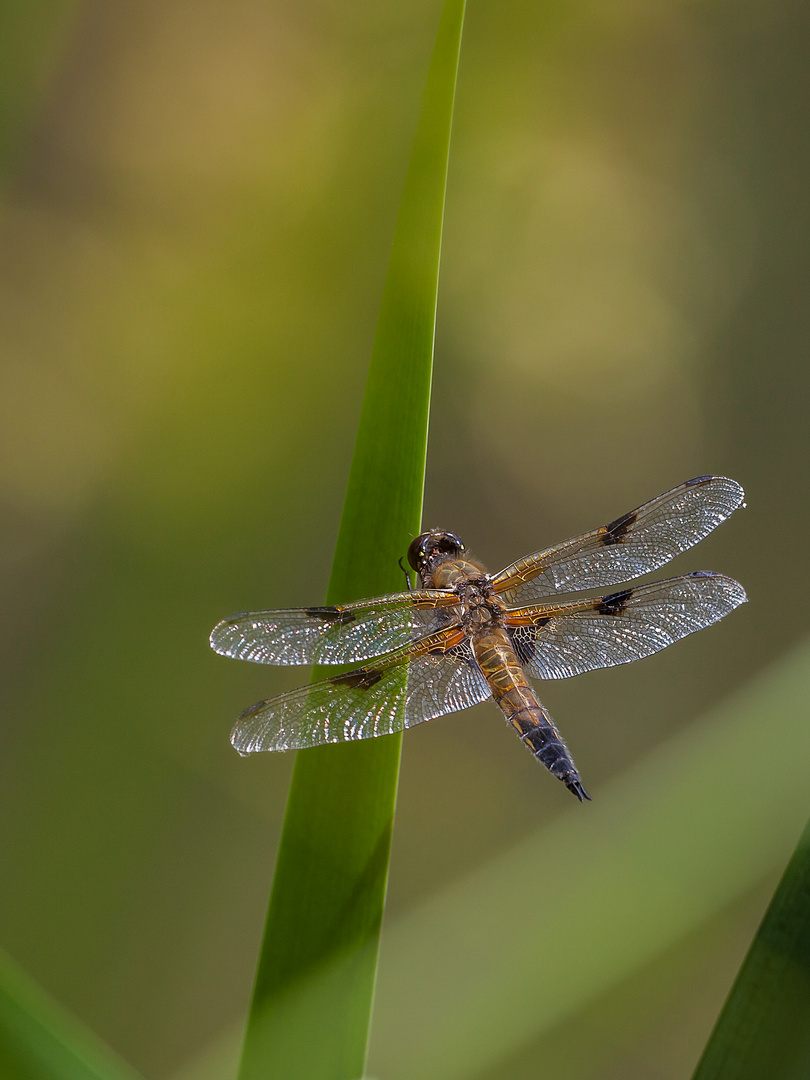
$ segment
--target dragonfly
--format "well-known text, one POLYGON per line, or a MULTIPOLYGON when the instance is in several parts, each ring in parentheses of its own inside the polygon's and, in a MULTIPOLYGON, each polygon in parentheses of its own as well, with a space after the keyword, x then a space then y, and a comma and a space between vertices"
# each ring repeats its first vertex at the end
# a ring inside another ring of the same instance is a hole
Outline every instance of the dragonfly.
POLYGON ((384 736, 492 698, 529 751, 581 801, 589 799, 567 745, 528 679, 561 679, 638 660, 720 620, 748 598, 738 581, 714 571, 699 571, 633 586, 624 584, 654 571, 703 539, 745 502, 742 486, 725 476, 705 475, 690 479, 597 529, 525 557, 491 576, 454 533, 434 528, 414 538, 407 552, 409 565, 419 576, 421 588, 413 589, 406 570, 407 591, 346 604, 239 613, 220 621, 209 636, 212 648, 220 655, 264 664, 361 666, 251 705, 237 718, 230 740, 240 754, 297 749, 384 736), (560 600, 559 596, 617 585, 625 586, 606 594, 560 600))

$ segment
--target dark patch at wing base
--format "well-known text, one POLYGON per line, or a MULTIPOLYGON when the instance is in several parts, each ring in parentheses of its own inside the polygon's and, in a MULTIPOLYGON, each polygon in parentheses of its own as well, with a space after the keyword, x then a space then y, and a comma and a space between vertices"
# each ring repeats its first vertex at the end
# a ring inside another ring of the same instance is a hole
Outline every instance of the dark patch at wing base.
POLYGON ((535 653, 537 641, 537 629, 543 627, 550 619, 539 619, 530 626, 518 626, 509 628, 509 633, 513 648, 520 663, 525 666, 533 659, 535 653))

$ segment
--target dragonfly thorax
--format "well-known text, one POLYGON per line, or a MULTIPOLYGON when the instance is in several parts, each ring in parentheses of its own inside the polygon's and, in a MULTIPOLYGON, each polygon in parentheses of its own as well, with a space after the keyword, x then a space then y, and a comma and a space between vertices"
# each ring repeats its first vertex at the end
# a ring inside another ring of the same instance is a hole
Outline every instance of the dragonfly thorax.
POLYGON ((483 595, 491 595, 491 579, 480 562, 465 554, 457 557, 446 557, 442 560, 437 558, 429 568, 421 574, 424 588, 453 589, 465 595, 475 588, 483 595))
POLYGON ((490 575, 484 574, 460 582, 454 587, 460 598, 461 625, 469 635, 488 628, 502 625, 502 619, 507 609, 502 600, 494 595, 490 575))

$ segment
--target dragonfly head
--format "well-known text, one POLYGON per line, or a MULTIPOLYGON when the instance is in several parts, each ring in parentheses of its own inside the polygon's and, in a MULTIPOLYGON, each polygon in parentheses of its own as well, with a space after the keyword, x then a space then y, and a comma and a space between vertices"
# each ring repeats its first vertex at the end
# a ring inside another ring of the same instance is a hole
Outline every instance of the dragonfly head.
POLYGON ((411 543, 408 550, 408 561, 411 567, 423 577, 432 571, 434 560, 445 561, 449 558, 454 558, 466 550, 465 546, 458 536, 452 533, 439 530, 432 530, 416 537, 411 543))

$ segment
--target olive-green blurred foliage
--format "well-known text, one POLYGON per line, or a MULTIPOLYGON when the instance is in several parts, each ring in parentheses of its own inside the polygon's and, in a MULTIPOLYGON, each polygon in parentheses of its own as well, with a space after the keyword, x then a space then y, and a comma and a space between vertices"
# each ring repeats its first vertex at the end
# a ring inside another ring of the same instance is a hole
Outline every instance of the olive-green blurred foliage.
MULTIPOLYGON (((0 945, 149 1077, 166 1076, 245 1014, 291 763, 286 756, 240 761, 226 741, 231 720, 246 703, 305 680, 305 675, 225 662, 207 651, 209 627, 234 609, 318 602, 324 593, 396 210, 440 5, 166 0, 136 4, 8 3, 0 11, 3 56, 0 111, 0 466, 3 699, 0 768, 0 945)), ((744 581, 753 602, 726 622, 644 663, 542 688, 596 800, 583 809, 517 745, 490 705, 407 734, 389 903, 392 919, 562 814, 599 814, 599 790, 804 636, 808 622, 806 558, 810 286, 807 7, 798 3, 540 4, 469 4, 449 181, 425 522, 455 529, 491 567, 606 520, 692 474, 723 471, 745 483, 750 506, 675 568, 720 568, 744 581)), ((620 989, 564 1028, 595 1080, 687 1075, 769 894, 766 881, 637 977, 659 993, 620 989)), ((552 1031, 545 1038, 562 1078, 566 1060, 552 1031)), ((497 1076, 541 1075, 509 1059, 497 1076)))
POLYGON ((0 952, 0 1075, 9 1080, 140 1080, 139 1074, 132 1070, 105 1045, 102 1040, 57 1003, 4 952, 0 952))

